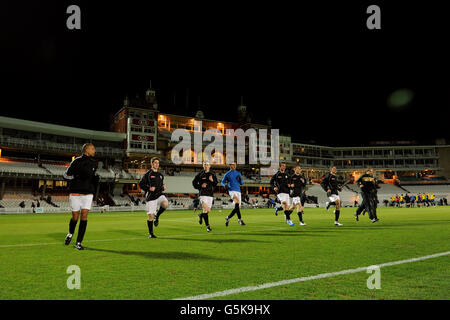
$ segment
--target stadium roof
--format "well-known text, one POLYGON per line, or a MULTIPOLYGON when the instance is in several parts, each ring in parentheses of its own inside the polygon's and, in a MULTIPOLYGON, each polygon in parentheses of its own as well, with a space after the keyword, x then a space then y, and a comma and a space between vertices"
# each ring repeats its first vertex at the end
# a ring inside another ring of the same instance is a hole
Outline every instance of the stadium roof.
POLYGON ((102 131, 91 130, 71 127, 40 122, 19 119, 0 116, 0 128, 4 128, 51 134, 63 136, 68 136, 86 139, 105 141, 113 141, 118 142, 123 141, 126 137, 126 133, 121 133, 102 131))

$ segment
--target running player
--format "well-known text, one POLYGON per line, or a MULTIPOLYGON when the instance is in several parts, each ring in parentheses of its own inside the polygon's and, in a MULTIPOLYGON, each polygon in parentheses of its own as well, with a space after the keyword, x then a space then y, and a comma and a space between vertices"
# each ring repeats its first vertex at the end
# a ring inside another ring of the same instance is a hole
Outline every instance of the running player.
POLYGON ((221 184, 228 190, 229 194, 235 205, 234 209, 232 211, 226 218, 225 226, 228 226, 230 219, 236 214, 238 218, 238 221, 241 226, 244 226, 245 224, 241 218, 240 208, 241 200, 241 190, 240 188, 243 184, 243 180, 242 176, 240 172, 236 170, 237 165, 234 161, 230 166, 230 169, 223 177, 221 184))
POLYGON ((139 183, 140 188, 146 193, 146 209, 148 217, 147 224, 149 232, 149 238, 157 238, 153 232, 153 224, 156 228, 159 223, 159 218, 162 213, 166 210, 168 206, 168 202, 167 198, 163 195, 163 191, 166 190, 166 186, 164 183, 164 177, 159 171, 159 159, 155 157, 151 159, 151 168, 141 179, 139 183))
POLYGON ((356 183, 361 189, 361 194, 363 201, 361 205, 355 214, 355 217, 357 221, 359 220, 358 216, 363 209, 367 210, 369 214, 369 218, 373 223, 379 221, 377 217, 376 210, 377 205, 376 204, 376 193, 377 185, 376 180, 373 175, 373 169, 369 168, 362 176, 360 176, 356 183))
POLYGON ((340 206, 341 204, 338 192, 343 190, 339 186, 339 180, 336 175, 337 170, 335 166, 332 166, 330 171, 323 179, 321 183, 322 188, 326 191, 330 202, 335 202, 336 206, 335 213, 335 219, 334 224, 337 226, 342 226, 342 224, 338 222, 340 214, 340 206))
POLYGON ((100 178, 96 173, 98 165, 94 158, 96 151, 94 145, 89 143, 83 145, 82 150, 82 156, 75 158, 70 164, 63 176, 63 178, 69 181, 69 189, 70 191, 69 200, 72 212, 72 217, 69 223, 69 232, 65 239, 65 245, 69 245, 72 239, 81 212, 81 217, 75 249, 84 250, 82 244, 87 225, 87 217, 92 204, 93 196, 100 178))
POLYGON ((297 207, 297 212, 299 219, 300 225, 306 225, 303 220, 302 216, 303 216, 304 205, 306 198, 305 192, 306 184, 306 180, 305 176, 301 173, 302 171, 300 165, 296 165, 294 169, 294 174, 290 178, 290 186, 292 190, 292 205, 290 209, 293 211, 297 207))
POLYGON ((281 203, 282 207, 284 211, 286 223, 291 226, 295 226, 294 225, 290 218, 290 214, 293 212, 290 209, 290 178, 286 170, 286 163, 282 162, 280 165, 279 171, 273 175, 270 181, 270 185, 277 194, 277 196, 281 203))
POLYGON ((211 231, 208 214, 211 210, 213 201, 213 195, 214 189, 218 182, 217 178, 214 172, 210 171, 211 166, 209 162, 204 162, 202 171, 196 175, 192 183, 195 189, 199 190, 200 202, 201 202, 203 211, 199 215, 199 224, 201 225, 204 218, 207 232, 211 231))

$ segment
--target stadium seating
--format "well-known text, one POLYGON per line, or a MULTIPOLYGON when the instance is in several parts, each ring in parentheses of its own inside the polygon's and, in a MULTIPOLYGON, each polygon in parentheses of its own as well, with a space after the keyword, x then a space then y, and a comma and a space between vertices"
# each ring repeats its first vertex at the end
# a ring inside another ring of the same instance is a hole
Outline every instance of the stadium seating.
POLYGON ((172 198, 168 198, 169 202, 169 209, 188 209, 192 207, 193 207, 193 199, 192 199, 188 197, 181 198, 183 197, 170 197, 172 198))
POLYGON ((62 176, 67 169, 67 167, 63 165, 47 164, 45 164, 44 162, 43 167, 49 171, 54 175, 58 176, 62 176))
MULTIPOLYGON (((69 197, 67 195, 65 196, 61 196, 63 195, 58 196, 52 195, 51 198, 52 202, 62 208, 66 208, 70 207, 69 201, 69 197)), ((40 201, 41 203, 45 202, 45 205, 51 206, 51 205, 44 201, 40 201)))
POLYGON ((133 179, 137 180, 140 179, 140 175, 136 173, 130 173, 120 168, 116 167, 111 167, 113 168, 110 168, 114 174, 116 178, 123 179, 133 179))
POLYGON ((50 175, 51 173, 41 167, 39 167, 37 163, 22 162, 16 161, 0 161, 0 172, 14 174, 20 174, 45 175, 50 175))
POLYGON ((118 196, 117 196, 112 197, 112 198, 116 206, 122 206, 131 205, 132 203, 132 202, 128 196, 122 196, 124 197, 118 196))
MULTIPOLYGON (((14 174, 28 174, 45 176, 49 176, 53 175, 62 177, 62 176, 67 169, 68 168, 64 165, 48 164, 44 163, 40 166, 36 163, 16 161, 0 161, 0 172, 14 174)), ((110 179, 114 179, 115 175, 114 171, 106 169, 100 168, 97 172, 101 178, 110 179)))
MULTIPOLYGON (((62 164, 60 165, 54 164, 43 163, 42 168, 47 174, 51 174, 60 177, 64 176, 63 175, 66 171, 68 167, 68 166, 62 164)), ((115 178, 117 174, 113 169, 108 169, 100 168, 96 170, 100 178, 107 179, 113 179, 115 178)))
POLYGON ((115 178, 115 174, 113 170, 100 168, 96 170, 98 171, 97 172, 100 177, 100 178, 113 179, 115 178))
MULTIPOLYGON (((56 208, 51 204, 44 200, 40 200, 40 196, 34 196, 31 191, 15 191, 7 190, 4 195, 2 200, 0 200, 0 204, 5 208, 20 208, 20 203, 23 201, 25 205, 25 208, 32 208, 31 206, 33 202, 37 207, 37 201, 39 200, 40 207, 45 208, 56 208)), ((69 203, 68 196, 51 196, 52 202, 61 208, 69 208, 69 203)))
MULTIPOLYGON (((411 193, 417 194, 418 193, 431 193, 436 195, 437 196, 442 196, 449 197, 450 195, 450 185, 423 185, 411 186, 410 185, 403 187, 406 189, 411 193)), ((406 192, 402 190, 403 192, 401 193, 405 194, 406 192)))
POLYGON ((378 189, 378 199, 380 203, 384 201, 385 200, 390 200, 391 196, 397 194, 405 194, 406 192, 405 190, 397 186, 391 184, 385 183, 384 184, 380 184, 380 189, 378 189))

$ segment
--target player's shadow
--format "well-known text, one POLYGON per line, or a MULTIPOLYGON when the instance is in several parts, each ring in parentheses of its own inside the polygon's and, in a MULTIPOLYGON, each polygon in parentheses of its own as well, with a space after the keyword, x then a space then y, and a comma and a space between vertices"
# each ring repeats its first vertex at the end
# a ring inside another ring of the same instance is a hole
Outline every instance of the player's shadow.
POLYGON ((265 237, 269 236, 273 236, 298 237, 321 237, 334 236, 333 234, 329 235, 330 234, 319 234, 317 233, 327 232, 329 231, 325 231, 319 232, 315 231, 315 232, 303 230, 281 230, 279 231, 274 231, 261 233, 253 232, 255 233, 250 233, 246 232, 245 235, 261 236, 265 237))
POLYGON ((200 260, 218 260, 227 261, 231 259, 215 257, 203 254, 196 253, 182 252, 168 252, 136 251, 114 250, 89 247, 85 246, 86 250, 93 251, 103 252, 117 254, 129 256, 138 256, 151 259, 162 259, 185 260, 189 259, 200 260))
POLYGON ((169 240, 173 240, 190 241, 209 242, 222 244, 220 243, 228 243, 226 244, 233 243, 239 243, 252 242, 267 243, 267 241, 258 240, 252 239, 214 239, 204 238, 200 239, 190 238, 174 238, 170 237, 165 239, 169 240))
POLYGON ((305 233, 324 233, 333 232, 333 230, 327 229, 323 229, 323 230, 312 228, 310 228, 305 230, 303 229, 288 229, 275 231, 275 232, 288 233, 298 233, 296 232, 305 233))
MULTIPOLYGON (((141 231, 142 232, 127 230, 110 230, 112 231, 107 231, 110 232, 119 233, 131 236, 142 237, 146 237, 146 234, 141 231)), ((67 233, 63 233, 59 232, 60 233, 47 233, 47 236, 50 238, 64 242, 65 236, 66 238, 67 233)), ((77 233, 78 232, 75 232, 74 237, 76 237, 72 239, 76 239, 77 233)))
POLYGON ((381 224, 380 222, 361 225, 347 225, 336 227, 336 229, 357 230, 361 229, 361 230, 390 229, 405 229, 409 227, 412 227, 423 228, 423 226, 432 225, 436 225, 449 224, 450 222, 445 220, 439 221, 434 220, 431 222, 425 222, 421 221, 416 223, 410 223, 408 222, 396 224, 381 224))

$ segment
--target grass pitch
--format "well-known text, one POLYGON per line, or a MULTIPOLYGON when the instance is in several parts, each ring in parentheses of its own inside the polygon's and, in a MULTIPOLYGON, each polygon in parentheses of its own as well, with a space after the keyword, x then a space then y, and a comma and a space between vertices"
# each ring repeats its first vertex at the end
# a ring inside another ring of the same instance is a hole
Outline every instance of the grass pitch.
MULTIPOLYGON (((90 213, 84 243, 85 251, 74 250, 75 235, 70 246, 63 245, 70 217, 70 213, 31 215, 0 215, 0 299, 170 299, 187 297, 243 287, 391 262, 450 251, 450 207, 429 208, 379 208, 379 222, 372 224, 366 214, 357 223, 353 216, 354 208, 343 208, 341 214, 342 227, 333 226, 333 210, 306 208, 304 216, 307 226, 299 226, 296 214, 292 214, 295 227, 285 224, 283 212, 276 217, 272 209, 257 209, 241 210, 246 226, 239 226, 235 215, 227 228, 223 221, 229 210, 213 210, 210 216, 212 233, 207 233, 204 225, 198 225, 198 216, 191 211, 166 211, 160 219, 160 224, 155 230, 158 239, 147 239, 146 213, 142 212, 104 213, 90 213), (69 290, 65 284, 69 276, 66 272, 69 265, 78 265, 81 271, 81 290, 69 290)), ((450 299, 450 255, 436 258, 381 268, 381 289, 368 290, 366 282, 369 274, 362 272, 314 280, 224 296, 217 299, 450 299)))

